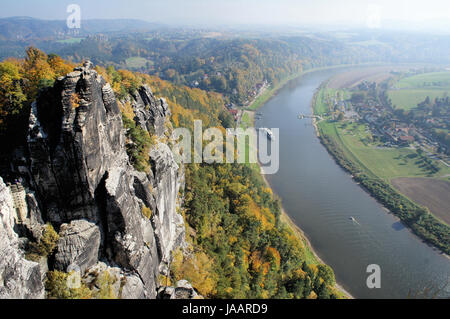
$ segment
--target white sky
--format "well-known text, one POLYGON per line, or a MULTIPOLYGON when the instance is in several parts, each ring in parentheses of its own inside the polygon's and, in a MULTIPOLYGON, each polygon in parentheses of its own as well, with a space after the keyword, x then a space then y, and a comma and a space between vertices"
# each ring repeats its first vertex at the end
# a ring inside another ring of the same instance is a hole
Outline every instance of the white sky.
POLYGON ((82 10, 82 18, 88 19, 95 18, 133 18, 169 24, 261 24, 271 25, 336 24, 360 25, 376 27, 381 26, 388 21, 402 21, 412 25, 421 24, 425 21, 428 26, 445 24, 450 25, 450 0, 127 0, 18 0, 2 0, 0 16, 29 16, 47 19, 64 19, 68 16, 65 9, 70 3, 79 4, 82 10))

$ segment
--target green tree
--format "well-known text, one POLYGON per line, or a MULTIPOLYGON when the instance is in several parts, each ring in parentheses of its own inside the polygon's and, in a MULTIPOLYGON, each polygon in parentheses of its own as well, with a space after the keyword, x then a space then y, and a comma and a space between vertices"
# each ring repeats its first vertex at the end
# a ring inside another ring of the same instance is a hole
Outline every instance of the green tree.
POLYGON ((332 286, 336 283, 335 280, 335 275, 333 271, 330 266, 326 265, 318 265, 318 276, 322 278, 327 285, 332 286))

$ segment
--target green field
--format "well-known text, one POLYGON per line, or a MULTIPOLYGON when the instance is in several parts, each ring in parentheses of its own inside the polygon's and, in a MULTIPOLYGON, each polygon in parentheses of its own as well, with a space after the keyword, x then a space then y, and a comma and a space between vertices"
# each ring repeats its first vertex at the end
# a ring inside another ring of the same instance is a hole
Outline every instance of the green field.
POLYGON ((392 105, 400 109, 410 110, 411 109, 417 107, 417 105, 425 100, 428 95, 432 99, 446 97, 450 91, 450 72, 434 72, 432 73, 426 73, 404 78, 398 81, 395 85, 395 89, 388 91, 388 95, 392 102, 392 105))
POLYGON ((315 114, 318 115, 323 115, 329 112, 329 107, 325 101, 325 97, 327 93, 326 92, 330 89, 322 89, 316 94, 318 94, 316 103, 315 108, 315 114))
MULTIPOLYGON (((244 111, 244 112, 241 119, 240 126, 241 129, 246 130, 249 128, 254 127, 254 112, 246 111, 244 111)), ((252 148, 250 148, 250 146, 247 142, 245 145, 246 159, 247 164, 248 164, 249 156, 250 149, 253 152, 258 152, 252 148)), ((258 164, 256 164, 258 168, 259 168, 258 164)), ((254 164, 249 164, 252 165, 254 164)))
POLYGON ((425 100, 427 96, 432 100, 438 97, 441 98, 446 96, 450 90, 438 90, 414 89, 404 89, 400 90, 391 90, 387 93, 392 102, 392 105, 399 109, 409 110, 416 107, 419 104, 425 100))
POLYGON ((330 112, 331 111, 328 103, 327 102, 328 98, 331 102, 331 99, 335 98, 335 97, 339 99, 339 100, 343 98, 348 100, 351 96, 350 92, 345 90, 336 89, 330 88, 323 88, 316 94, 318 94, 318 98, 317 98, 314 112, 316 115, 320 115, 322 116, 330 112))
POLYGON ((252 120, 251 117, 248 112, 245 112, 242 117, 241 122, 241 128, 245 130, 246 129, 252 126, 253 126, 252 120))
POLYGON ((146 66, 148 61, 147 59, 140 57, 132 57, 127 59, 126 58, 126 63, 127 67, 135 69, 136 68, 141 68, 146 66))
POLYGON ((256 110, 259 108, 268 101, 271 97, 275 95, 279 89, 280 89, 290 81, 298 77, 304 73, 299 73, 287 77, 274 86, 268 88, 250 104, 247 108, 247 109, 252 110, 256 110))
MULTIPOLYGON (((450 168, 439 162, 440 171, 435 174, 431 174, 427 169, 423 167, 423 163, 420 157, 414 149, 408 147, 390 148, 383 147, 383 145, 373 141, 372 136, 365 124, 342 122, 338 122, 326 120, 317 123, 321 133, 331 137, 336 141, 348 159, 357 164, 369 174, 383 179, 389 182, 392 179, 398 177, 428 177, 439 178, 450 173, 450 168)), ((322 97, 330 93, 330 88, 319 91, 314 110, 316 114, 324 114, 327 106, 322 101, 322 97)))
POLYGON ((426 73, 404 78, 399 81, 396 85, 397 88, 402 89, 418 88, 437 89, 450 89, 450 72, 447 71, 443 72, 438 72, 426 73))
POLYGON ((84 38, 68 38, 70 39, 60 40, 56 41, 59 43, 66 44, 77 44, 81 42, 84 38))

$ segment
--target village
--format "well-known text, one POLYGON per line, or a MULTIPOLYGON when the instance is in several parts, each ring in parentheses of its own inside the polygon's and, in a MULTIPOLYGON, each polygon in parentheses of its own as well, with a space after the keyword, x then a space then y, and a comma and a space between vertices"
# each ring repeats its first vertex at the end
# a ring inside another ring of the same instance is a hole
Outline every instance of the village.
POLYGON ((246 100, 243 105, 239 106, 231 102, 225 105, 227 109, 233 117, 236 123, 238 128, 241 122, 244 114, 249 111, 245 111, 246 108, 250 108, 253 103, 263 94, 268 90, 271 86, 269 82, 265 80, 261 83, 259 83, 248 92, 248 96, 246 100))
POLYGON ((450 162, 449 151, 445 145, 433 137, 432 128, 440 128, 445 129, 448 125, 448 117, 441 117, 430 114, 420 121, 414 121, 409 118, 402 118, 396 115, 395 110, 383 96, 384 92, 379 87, 378 83, 362 81, 352 92, 346 92, 336 91, 334 96, 330 95, 326 97, 326 104, 330 106, 330 114, 326 114, 336 120, 341 120, 349 122, 358 122, 367 124, 373 139, 382 143, 384 147, 409 147, 417 149, 429 158, 433 160, 438 160, 448 167, 450 162))

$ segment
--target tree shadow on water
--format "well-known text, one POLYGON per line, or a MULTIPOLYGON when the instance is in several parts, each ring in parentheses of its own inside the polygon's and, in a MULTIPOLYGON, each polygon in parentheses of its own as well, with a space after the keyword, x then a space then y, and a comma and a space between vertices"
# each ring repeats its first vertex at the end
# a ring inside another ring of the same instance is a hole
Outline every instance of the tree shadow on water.
POLYGON ((406 227, 399 221, 394 223, 393 223, 391 227, 395 230, 398 231, 402 230, 406 227))

